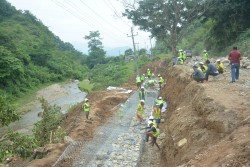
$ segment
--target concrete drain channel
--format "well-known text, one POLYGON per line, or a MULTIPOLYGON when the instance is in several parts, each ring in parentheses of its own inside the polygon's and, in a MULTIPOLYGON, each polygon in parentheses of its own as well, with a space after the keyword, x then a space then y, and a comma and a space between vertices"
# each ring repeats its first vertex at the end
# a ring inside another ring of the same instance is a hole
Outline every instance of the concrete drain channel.
MULTIPOLYGON (((136 115, 136 109, 139 102, 138 96, 138 92, 135 92, 125 103, 121 105, 120 110, 117 115, 110 118, 107 123, 99 128, 96 132, 95 136, 92 141, 86 142, 76 141, 70 144, 65 150, 53 166, 59 166, 61 162, 65 159, 72 159, 72 166, 75 167, 127 167, 138 167, 144 144, 146 122, 139 125, 137 120, 135 119, 136 115)), ((145 116, 149 116, 153 109, 154 102, 158 95, 158 91, 154 90, 147 94, 145 105, 145 116)))

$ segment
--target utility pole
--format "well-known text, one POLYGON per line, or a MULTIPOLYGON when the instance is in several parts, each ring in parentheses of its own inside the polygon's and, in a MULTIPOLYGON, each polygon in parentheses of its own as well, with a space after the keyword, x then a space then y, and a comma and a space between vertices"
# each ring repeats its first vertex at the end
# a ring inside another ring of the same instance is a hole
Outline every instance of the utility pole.
POLYGON ((127 33, 127 37, 131 37, 132 37, 133 47, 135 59, 135 63, 137 74, 138 75, 139 75, 138 64, 136 53, 135 43, 134 40, 134 36, 137 36, 138 35, 138 31, 137 34, 134 34, 133 31, 133 27, 131 27, 131 36, 129 36, 127 33))
POLYGON ((151 54, 152 58, 153 56, 152 43, 151 41, 152 37, 153 36, 148 36, 150 37, 150 45, 151 49, 150 47, 151 54))

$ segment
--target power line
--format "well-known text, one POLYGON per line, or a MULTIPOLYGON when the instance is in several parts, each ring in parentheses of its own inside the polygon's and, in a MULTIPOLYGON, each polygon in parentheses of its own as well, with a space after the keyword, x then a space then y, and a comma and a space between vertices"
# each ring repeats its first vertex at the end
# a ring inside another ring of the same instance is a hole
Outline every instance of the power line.
POLYGON ((111 8, 107 3, 105 0, 103 0, 107 7, 113 12, 113 9, 114 9, 114 12, 117 17, 124 23, 129 27, 131 27, 131 25, 130 25, 122 19, 122 17, 118 15, 118 13, 116 9, 113 5, 109 0, 108 1, 112 7, 113 8, 112 10, 111 8))
POLYGON ((124 34, 127 34, 121 31, 121 30, 117 28, 112 24, 110 23, 96 12, 85 3, 81 0, 79 1, 82 3, 89 9, 94 13, 105 22, 110 25, 114 28, 120 32, 124 34))
MULTIPOLYGON (((76 18, 84 22, 84 23, 88 23, 89 26, 95 29, 97 28, 95 27, 101 27, 99 26, 94 24, 86 20, 77 13, 77 14, 69 8, 63 4, 59 2, 56 0, 51 0, 51 1, 62 8, 68 12, 76 18)), ((114 36, 111 36, 111 38, 115 41, 119 41, 119 39, 114 36)), ((110 37, 110 34, 109 33, 105 33, 104 31, 104 33, 110 37)))

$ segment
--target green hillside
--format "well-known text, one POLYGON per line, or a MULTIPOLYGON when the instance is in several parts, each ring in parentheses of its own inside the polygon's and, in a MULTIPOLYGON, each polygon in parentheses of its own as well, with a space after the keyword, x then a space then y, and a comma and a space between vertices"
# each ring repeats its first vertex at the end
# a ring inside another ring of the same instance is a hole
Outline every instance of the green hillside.
POLYGON ((0 90, 1 94, 5 94, 11 97, 20 97, 22 93, 39 86, 40 85, 45 83, 61 81, 67 78, 82 79, 87 70, 87 66, 84 65, 86 56, 75 50, 71 44, 62 41, 50 31, 48 29, 45 25, 28 11, 18 11, 7 2, 4 0, 0 0, 0 67, 1 65, 0 74, 0 90))

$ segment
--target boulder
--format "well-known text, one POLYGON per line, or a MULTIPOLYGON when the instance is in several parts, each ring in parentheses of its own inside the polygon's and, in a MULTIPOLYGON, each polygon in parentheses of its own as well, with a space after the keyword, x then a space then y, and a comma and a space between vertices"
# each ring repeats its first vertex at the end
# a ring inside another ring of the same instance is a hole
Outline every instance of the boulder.
POLYGON ((65 136, 64 139, 64 143, 69 144, 73 142, 74 140, 68 136, 65 136))

